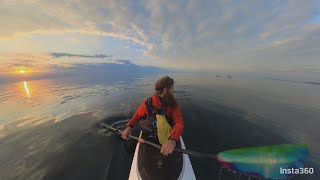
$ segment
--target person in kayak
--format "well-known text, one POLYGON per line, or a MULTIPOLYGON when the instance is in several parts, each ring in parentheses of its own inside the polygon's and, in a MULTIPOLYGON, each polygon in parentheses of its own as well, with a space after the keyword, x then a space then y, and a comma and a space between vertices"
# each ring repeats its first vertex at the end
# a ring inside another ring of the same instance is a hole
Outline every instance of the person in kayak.
POLYGON ((158 139, 162 147, 160 152, 164 155, 168 155, 172 153, 179 139, 183 132, 184 128, 184 124, 182 115, 179 104, 174 97, 174 80, 168 76, 166 76, 159 79, 155 84, 155 89, 156 93, 151 97, 147 99, 140 105, 135 113, 131 119, 127 124, 127 128, 122 132, 122 138, 127 139, 129 134, 131 134, 131 129, 142 119, 148 119, 139 124, 144 127, 141 129, 146 129, 150 130, 154 127, 155 130, 151 130, 152 131, 157 134, 158 139), (156 127, 154 124, 158 124, 156 127), (152 127, 150 124, 154 125, 152 127), (162 139, 165 137, 167 139, 162 139))

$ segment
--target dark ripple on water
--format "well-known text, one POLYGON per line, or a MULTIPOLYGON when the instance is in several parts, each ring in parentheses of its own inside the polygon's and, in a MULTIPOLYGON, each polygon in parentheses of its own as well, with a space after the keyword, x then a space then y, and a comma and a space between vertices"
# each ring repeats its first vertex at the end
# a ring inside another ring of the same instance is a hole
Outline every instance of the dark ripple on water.
POLYGON ((74 99, 82 97, 81 95, 66 95, 68 96, 64 96, 63 99, 66 99, 59 103, 62 104, 66 103, 74 99))

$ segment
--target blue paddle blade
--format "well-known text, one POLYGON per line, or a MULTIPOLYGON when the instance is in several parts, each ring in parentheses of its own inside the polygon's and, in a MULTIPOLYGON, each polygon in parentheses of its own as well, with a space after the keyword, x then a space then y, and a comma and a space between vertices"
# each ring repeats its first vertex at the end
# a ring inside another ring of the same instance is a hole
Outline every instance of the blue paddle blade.
POLYGON ((292 176, 292 173, 290 174, 281 173, 281 170, 286 169, 296 169, 303 168, 305 159, 306 159, 309 153, 307 146, 305 145, 284 144, 282 145, 278 145, 246 148, 236 149, 221 152, 217 155, 217 159, 222 165, 222 166, 237 172, 249 175, 263 178, 267 178, 282 179, 292 176))

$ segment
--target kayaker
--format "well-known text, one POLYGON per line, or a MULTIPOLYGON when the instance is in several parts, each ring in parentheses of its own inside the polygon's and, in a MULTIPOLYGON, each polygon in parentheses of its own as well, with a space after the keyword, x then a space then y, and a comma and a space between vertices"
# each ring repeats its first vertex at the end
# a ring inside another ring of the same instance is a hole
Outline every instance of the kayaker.
POLYGON ((155 133, 162 147, 160 152, 164 155, 168 155, 172 153, 181 136, 184 129, 184 124, 180 107, 178 103, 174 97, 174 80, 168 76, 166 76, 159 79, 155 84, 155 94, 151 97, 147 99, 140 105, 135 113, 131 119, 127 124, 127 128, 123 132, 121 137, 126 140, 131 133, 131 129, 142 119, 147 119, 141 123, 140 121, 140 126, 143 126, 142 129, 147 129, 155 133))

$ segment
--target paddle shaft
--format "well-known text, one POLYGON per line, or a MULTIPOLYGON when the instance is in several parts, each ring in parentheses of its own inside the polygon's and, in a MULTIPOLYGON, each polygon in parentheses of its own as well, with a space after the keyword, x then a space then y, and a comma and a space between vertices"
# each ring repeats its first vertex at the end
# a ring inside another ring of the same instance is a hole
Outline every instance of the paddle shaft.
MULTIPOLYGON (((178 148, 176 148, 175 147, 174 152, 187 154, 193 157, 204 158, 217 159, 217 156, 214 154, 202 153, 190 150, 178 148)), ((158 149, 161 149, 162 146, 158 144, 154 143, 151 142, 141 138, 135 136, 129 135, 127 136, 130 138, 136 140, 141 143, 144 143, 152 146, 158 149)), ((101 123, 103 127, 110 129, 114 131, 116 131, 121 134, 122 134, 121 130, 114 128, 111 126, 107 125, 103 123, 101 123)))

